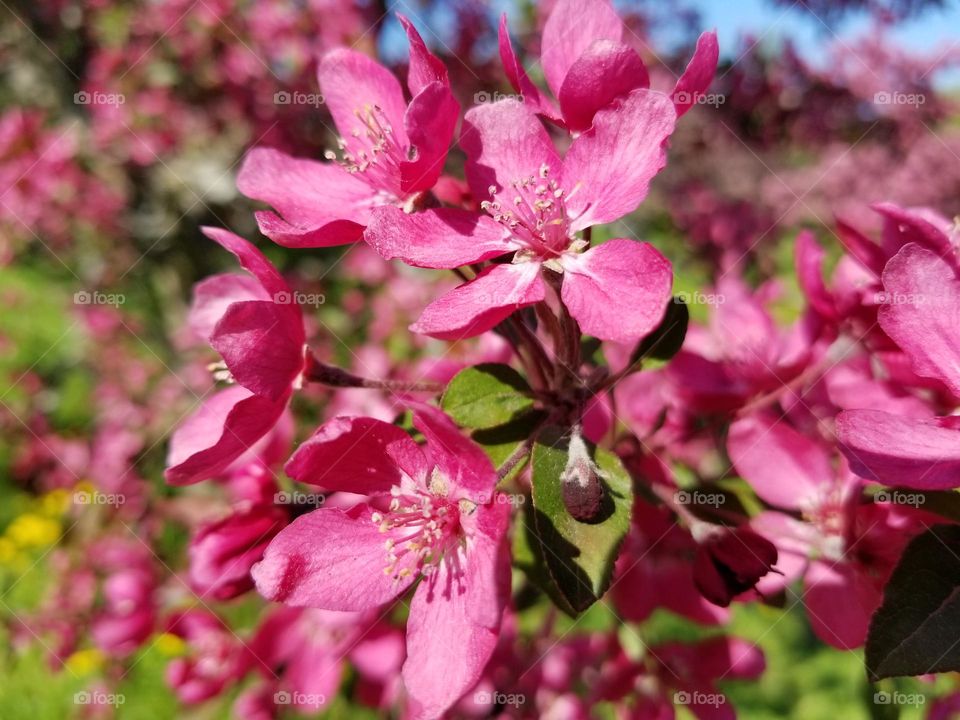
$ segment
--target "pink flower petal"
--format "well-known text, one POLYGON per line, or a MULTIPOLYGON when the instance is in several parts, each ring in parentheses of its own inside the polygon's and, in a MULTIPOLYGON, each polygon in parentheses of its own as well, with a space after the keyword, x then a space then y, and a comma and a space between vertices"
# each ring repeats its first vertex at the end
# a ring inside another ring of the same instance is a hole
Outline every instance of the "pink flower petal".
POLYGON ((403 160, 400 164, 400 191, 403 196, 427 190, 432 187, 441 174, 459 117, 460 107, 446 84, 435 82, 425 88, 413 98, 407 110, 404 121, 410 144, 411 159, 403 160))
POLYGON ((885 305, 879 310, 879 321, 884 330, 911 358, 914 370, 919 376, 942 379, 956 395, 960 396, 960 285, 955 270, 941 255, 912 242, 904 247, 888 263, 883 273, 885 305))
POLYGON ((664 142, 673 131, 676 118, 672 105, 664 94, 637 88, 610 106, 598 111, 594 117, 592 127, 574 140, 565 158, 561 186, 567 193, 567 208, 573 220, 571 229, 579 230, 590 226, 614 221, 635 209, 647 194, 651 180, 666 163, 664 142))
POLYGON ((398 208, 384 207, 375 211, 374 216, 364 235, 366 242, 386 259, 398 258, 409 265, 431 268, 455 268, 496 257, 517 249, 517 245, 509 241, 509 232, 501 225, 488 216, 453 208, 443 208, 408 214, 398 208))
POLYGON ((613 7, 607 0, 557 0, 544 26, 541 44, 541 63, 547 83, 556 97, 560 97, 562 86, 569 70, 587 49, 597 40, 620 42, 623 32, 623 24, 613 7))
POLYGON ((595 113, 634 89, 649 87, 649 78, 646 66, 638 54, 629 46, 609 40, 600 40, 592 43, 570 68, 563 82, 559 95, 560 106, 568 128, 575 131, 585 130, 591 126, 595 113))
POLYGON ((512 207, 515 194, 511 184, 516 181, 538 176, 542 166, 546 165, 556 176, 562 164, 551 140, 542 124, 530 108, 516 100, 508 99, 472 108, 465 115, 460 144, 467 156, 465 171, 472 191, 479 201, 489 198, 491 185, 495 188, 495 196, 505 207, 512 207))
POLYGON ((615 238, 578 255, 566 254, 561 259, 565 274, 560 294, 563 301, 584 332, 600 339, 626 343, 635 342, 655 328, 662 318, 672 288, 672 270, 669 262, 650 244, 615 238))
POLYGON ((362 150, 370 153, 374 142, 367 136, 367 129, 356 112, 363 114, 378 107, 393 134, 393 139, 402 147, 408 144, 404 122, 406 104, 400 83, 390 71, 365 54, 345 48, 338 48, 327 53, 322 59, 318 68, 318 78, 324 101, 332 116, 341 137, 347 143, 347 150, 355 155, 362 150))
POLYGON ((395 679, 405 657, 405 645, 403 632, 385 623, 374 626, 349 652, 349 659, 362 676, 385 683, 395 679))
POLYGON ((200 527, 192 539, 188 548, 189 562, 188 576, 192 589, 202 597, 209 597, 218 600, 226 600, 236 597, 252 588, 253 581, 249 574, 251 566, 260 559, 266 546, 287 522, 287 514, 278 508, 268 505, 257 505, 249 510, 236 512, 223 519, 200 527))
MULTIPOLYGON (((477 598, 468 578, 454 578, 448 562, 442 562, 434 575, 422 582, 414 594, 407 623, 407 657, 402 670, 403 681, 413 705, 415 718, 438 718, 476 683, 494 650, 499 636, 498 629, 476 623, 472 617, 471 603, 487 599, 482 595, 477 598)), ((468 565, 474 558, 467 557, 468 565)))
POLYGON ((865 478, 889 485, 931 490, 960 487, 960 430, 950 425, 951 418, 916 419, 901 417, 877 410, 849 410, 839 414, 835 423, 840 447, 855 473, 865 478))
POLYGON ((427 405, 417 405, 413 417, 414 426, 426 437, 430 458, 453 487, 449 488, 451 496, 469 498, 480 503, 487 503, 491 501, 497 481, 495 470, 488 456, 477 444, 465 437, 448 416, 438 409, 427 405))
POLYGON ((444 63, 428 50, 421 36, 411 21, 398 12, 396 16, 407 34, 410 52, 410 58, 407 82, 411 95, 415 96, 433 82, 439 82, 449 86, 448 74, 444 63))
POLYGON ((553 122, 562 124, 559 111, 551 100, 542 94, 536 86, 532 83, 515 53, 510 39, 506 13, 501 15, 499 27, 499 52, 502 64, 506 75, 513 88, 522 95, 524 104, 532 108, 534 112, 545 116, 553 122))
POLYGON ((476 336, 491 329, 519 308, 541 301, 545 296, 545 289, 540 274, 540 263, 529 263, 493 265, 483 270, 475 279, 448 292, 430 304, 411 327, 411 331, 442 339, 455 339, 476 336))
POLYGON ((238 190, 248 197, 265 202, 277 210, 282 217, 270 212, 258 212, 257 217, 261 232, 279 244, 294 247, 319 247, 343 244, 358 240, 368 217, 375 191, 358 175, 348 173, 340 165, 291 157, 279 151, 267 148, 254 148, 246 155, 237 180, 238 190))
POLYGON ((301 714, 312 714, 322 712, 337 694, 340 687, 344 664, 344 660, 341 654, 336 652, 326 643, 305 643, 292 662, 287 665, 283 673, 284 686, 292 691, 293 706, 302 711, 301 714))
POLYGON ((207 237, 213 240, 232 253, 237 259, 242 267, 253 275, 263 287, 267 294, 272 298, 277 295, 284 294, 289 295, 291 290, 280 274, 265 256, 250 242, 229 231, 219 228, 205 226, 200 229, 207 237))
POLYGON ((785 419, 779 420, 770 413, 758 413, 736 420, 730 427, 727 442, 728 453, 737 471, 766 502, 781 507, 791 509, 801 508, 818 494, 819 489, 829 485, 835 476, 826 449, 809 438, 790 427, 785 419))
POLYGON ((932 213, 903 208, 891 203, 876 203, 870 206, 884 217, 883 246, 889 255, 896 254, 905 244, 916 242, 942 256, 953 252, 949 238, 943 230, 932 222, 932 213))
POLYGON ((247 301, 232 304, 218 323, 210 340, 211 344, 220 354, 235 380, 241 385, 257 394, 275 401, 289 395, 292 386, 304 368, 304 331, 298 307, 291 304, 283 305, 270 301, 247 301))
POLYGON ((872 586, 867 578, 859 577, 852 565, 845 563, 832 563, 825 561, 812 562, 806 575, 803 599, 813 631, 826 644, 844 650, 855 649, 864 644, 871 616, 880 604, 881 594, 872 586))
POLYGON ((878 279, 888 258, 883 249, 875 242, 848 223, 839 218, 836 222, 836 233, 847 253, 868 271, 870 275, 878 279))
POLYGON ((299 447, 285 466, 285 472, 295 480, 319 486, 330 492, 341 491, 367 495, 389 491, 392 486, 401 484, 402 472, 415 479, 425 478, 429 470, 421 450, 405 431, 393 425, 370 418, 337 417, 326 423, 299 447))
POLYGON ((813 544, 818 540, 819 532, 814 526, 777 511, 763 511, 750 520, 750 526, 777 546, 778 556, 775 567, 778 572, 769 573, 758 581, 756 590, 767 595, 772 595, 783 591, 794 582, 803 577, 808 567, 813 544))
POLYGON ((398 581, 383 571, 389 565, 384 544, 391 534, 383 533, 371 517, 373 509, 363 503, 347 511, 323 508, 301 516, 279 533, 269 545, 262 561, 253 567, 252 572, 258 591, 266 598, 289 605, 344 611, 358 611, 376 608, 394 599, 416 578, 412 575, 398 581))
POLYGON ((511 554, 509 544, 506 539, 511 517, 510 504, 504 501, 504 496, 500 495, 493 498, 489 504, 479 506, 473 516, 476 520, 468 542, 467 584, 469 588, 470 604, 468 609, 473 622, 492 629, 499 629, 504 609, 509 601, 511 585, 511 554))
POLYGON ((208 277, 195 285, 193 291, 193 298, 188 317, 188 325, 196 336, 208 341, 217 323, 232 303, 250 300, 269 300, 270 297, 257 280, 249 275, 234 273, 225 273, 208 277))
MULTIPOLYGON (((260 232, 277 244, 284 247, 297 248, 329 247, 352 243, 361 239, 365 223, 369 217, 367 209, 361 209, 358 214, 362 216, 362 222, 346 219, 332 218, 317 225, 309 225, 303 226, 292 224, 270 211, 258 211, 254 213, 260 232)), ((354 212, 348 208, 347 213, 354 212)))
POLYGON ((765 668, 765 660, 762 650, 754 643, 734 637, 719 636, 702 641, 686 648, 692 651, 696 669, 692 671, 699 677, 708 682, 717 678, 752 679, 761 676, 765 668))
POLYGON ((165 474, 166 481, 175 485, 189 484, 215 476, 271 430, 286 408, 286 397, 277 402, 253 394, 240 386, 233 386, 219 392, 206 400, 200 409, 178 427, 171 437, 165 474))
POLYGON ((719 53, 719 48, 716 33, 711 31, 702 34, 698 39, 694 55, 676 85, 672 94, 672 98, 675 104, 677 117, 684 115, 696 103, 697 97, 706 92, 715 76, 719 53))
POLYGON ((823 277, 823 270, 825 251, 817 242, 812 233, 808 231, 802 231, 797 238, 795 252, 798 280, 807 300, 816 311, 825 318, 832 319, 837 316, 834 299, 827 289, 823 277))

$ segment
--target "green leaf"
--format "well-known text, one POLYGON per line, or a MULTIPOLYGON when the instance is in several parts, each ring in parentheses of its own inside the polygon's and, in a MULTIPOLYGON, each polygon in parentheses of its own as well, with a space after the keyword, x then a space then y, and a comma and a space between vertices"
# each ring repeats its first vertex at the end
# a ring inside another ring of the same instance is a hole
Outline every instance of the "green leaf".
MULTIPOLYGON (((539 555, 554 587, 543 587, 552 596, 560 595, 564 602, 558 603, 562 609, 576 613, 582 612, 601 597, 609 586, 615 561, 622 541, 629 529, 632 506, 632 486, 630 478, 615 455, 597 448, 593 456, 600 471, 603 494, 599 515, 589 522, 580 522, 572 517, 565 506, 560 478, 567 464, 569 439, 560 428, 549 427, 540 434, 533 451, 532 526, 526 526, 527 541, 539 555)), ((542 584, 542 579, 531 573, 531 579, 542 584)))
POLYGON ((524 573, 531 582, 549 596, 555 605, 571 616, 575 616, 577 612, 570 604, 558 588, 545 562, 536 530, 535 511, 532 504, 528 502, 517 515, 517 526, 513 535, 513 545, 512 549, 513 565, 524 573))
POLYGON ((886 587, 882 604, 871 620, 866 645, 866 664, 871 681, 889 677, 956 671, 960 670, 960 646, 957 642, 957 629, 960 625, 960 525, 938 525, 912 540, 905 550, 886 587))
POLYGON ((466 368, 457 374, 448 384, 441 401, 442 409, 460 426, 475 429, 492 428, 509 422, 533 407, 530 387, 519 373, 508 365, 488 363, 466 368))

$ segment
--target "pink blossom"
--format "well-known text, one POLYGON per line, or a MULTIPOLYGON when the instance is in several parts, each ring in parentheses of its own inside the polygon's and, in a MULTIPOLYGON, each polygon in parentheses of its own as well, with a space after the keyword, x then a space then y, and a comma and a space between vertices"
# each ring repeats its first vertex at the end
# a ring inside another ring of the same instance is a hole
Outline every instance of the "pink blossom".
MULTIPOLYGON (((890 297, 877 314, 882 328, 911 361, 913 371, 922 378, 933 378, 943 383, 954 397, 960 397, 960 347, 957 343, 956 318, 960 312, 960 283, 956 253, 952 238, 928 221, 913 215, 903 217, 897 228, 916 241, 905 244, 887 264, 882 277, 884 292, 890 297)), ((960 424, 954 416, 923 418, 899 416, 882 409, 849 409, 837 417, 837 432, 841 447, 857 474, 882 483, 924 489, 945 489, 960 486, 960 424)), ((888 232, 889 243, 901 241, 888 232)))
MULTIPOLYGON (((540 92, 527 75, 511 45, 505 13, 501 18, 499 30, 499 51, 506 75, 516 91, 522 94, 524 102, 556 124, 573 132, 583 131, 591 126, 596 112, 637 89, 649 89, 650 79, 646 66, 635 50, 623 42, 624 24, 608 0, 560 0, 553 7, 543 28, 540 61, 547 84, 559 104, 540 92)), ((714 75, 718 59, 718 46, 715 32, 707 32, 699 38, 695 54, 671 94, 678 116, 685 114, 696 102, 696 95, 706 92, 714 75)))
POLYGON ((166 680, 182 703, 191 704, 202 702, 218 695, 227 687, 245 674, 254 661, 250 651, 222 620, 210 611, 199 609, 191 609, 173 614, 167 622, 168 632, 183 639, 187 645, 187 653, 182 657, 176 658, 167 665, 166 680))
POLYGON ((241 283, 233 276, 217 276, 199 288, 195 307, 191 317, 195 332, 210 332, 209 340, 222 357, 228 378, 236 383, 207 399, 199 410, 178 427, 171 440, 165 477, 172 484, 187 484, 213 476, 225 469, 273 428, 283 413, 293 391, 300 383, 305 361, 305 334, 301 312, 290 289, 278 272, 252 244, 229 232, 206 227, 205 234, 233 253, 259 284, 241 283), (225 306, 217 294, 209 291, 214 287, 220 288, 233 301, 225 306), (212 319, 222 310, 222 316, 213 324, 212 319))
POLYGON ((90 630, 93 641, 104 652, 117 657, 125 657, 137 650, 153 632, 156 621, 156 580, 148 548, 138 542, 129 542, 115 538, 104 538, 91 548, 92 564, 104 577, 100 592, 103 602, 94 614, 90 630))
POLYGON ((322 508, 297 519, 272 541, 262 562, 252 569, 258 590, 267 597, 290 605, 341 611, 366 611, 390 602, 421 578, 412 599, 407 627, 407 659, 403 668, 404 684, 421 716, 437 717, 475 683, 495 646, 509 583, 509 561, 504 540, 509 514, 508 504, 497 502, 495 469, 480 448, 464 438, 445 415, 424 405, 416 410, 413 421, 428 441, 422 451, 403 430, 377 420, 338 418, 326 424, 296 452, 287 466, 288 475, 331 491, 340 490, 368 495, 368 500, 349 509, 322 508))
MULTIPOLYGON (((324 163, 292 157, 273 149, 256 148, 247 155, 238 179, 238 187, 246 196, 269 203, 278 212, 262 211, 256 214, 261 232, 279 244, 294 247, 321 247, 358 241, 376 206, 411 207, 439 179, 459 114, 459 107, 451 92, 447 72, 441 61, 429 52, 412 23, 400 16, 410 43, 410 67, 407 84, 412 99, 407 103, 398 80, 384 67, 363 53, 344 48, 331 51, 322 60, 317 73, 323 96, 341 136, 339 142, 343 155, 341 163, 324 163)), ((328 150, 327 159, 336 160, 336 154, 328 150)))
POLYGON ((657 609, 661 607, 700 623, 714 625, 724 622, 728 619, 728 611, 706 601, 695 585, 692 559, 698 545, 688 531, 674 521, 667 510, 638 499, 634 504, 633 526, 617 563, 615 580, 611 588, 612 596, 619 614, 626 620, 639 623, 645 620, 657 609))
POLYGON ((754 396, 779 390, 822 356, 827 347, 820 336, 821 325, 817 317, 807 314, 786 330, 777 326, 764 303, 780 290, 776 283, 771 283, 754 292, 739 278, 729 274, 719 282, 714 292, 702 293, 705 301, 712 304, 709 323, 705 326, 691 324, 682 349, 665 371, 675 384, 676 393, 688 404, 699 410, 726 411, 737 408, 754 396))
POLYGON ((241 594, 254 587, 249 568, 262 558, 264 550, 271 539, 283 528, 287 521, 287 514, 276 507, 256 505, 246 510, 240 510, 220 520, 201 527, 192 539, 188 550, 189 558, 189 579, 192 589, 201 596, 219 600, 228 600, 241 594))
POLYGON ((461 143, 467 154, 467 177, 476 196, 491 198, 483 203, 485 215, 452 208, 431 209, 409 215, 394 207, 377 210, 364 238, 381 254, 419 267, 454 268, 504 256, 511 261, 486 266, 475 278, 429 304, 411 330, 440 338, 465 338, 489 330, 517 309, 545 299, 544 272, 562 278, 561 298, 584 332, 606 340, 631 342, 648 333, 660 321, 673 279, 669 262, 649 244, 618 238, 592 248, 575 234, 594 225, 613 222, 634 209, 646 195, 651 179, 665 165, 664 143, 674 128, 675 112, 665 95, 641 89, 596 114, 592 128, 574 140, 562 161, 540 121, 524 104, 510 99, 471 109, 466 115, 461 143))
MULTIPOLYGON (((260 670, 270 680, 275 680, 278 692, 287 693, 292 705, 304 713, 315 712, 332 703, 338 692, 349 659, 363 681, 372 686, 390 687, 397 676, 404 658, 403 634, 371 611, 366 613, 340 612, 307 608, 278 607, 260 625, 250 644, 250 649, 261 663, 260 670), (274 672, 279 672, 279 679, 274 678, 274 672)), ((392 701, 394 693, 387 693, 387 698, 392 701)))
POLYGON ((762 593, 777 592, 796 579, 804 579, 803 601, 814 632, 825 643, 843 649, 857 648, 864 642, 870 617, 880 604, 882 588, 910 536, 923 528, 912 509, 878 504, 860 505, 860 480, 851 474, 845 463, 834 472, 830 453, 824 446, 769 414, 758 414, 737 420, 730 428, 727 448, 736 469, 764 501, 784 510, 800 512, 802 521, 781 511, 764 511, 750 524, 778 547, 777 569, 783 574, 766 576, 757 584, 762 593))

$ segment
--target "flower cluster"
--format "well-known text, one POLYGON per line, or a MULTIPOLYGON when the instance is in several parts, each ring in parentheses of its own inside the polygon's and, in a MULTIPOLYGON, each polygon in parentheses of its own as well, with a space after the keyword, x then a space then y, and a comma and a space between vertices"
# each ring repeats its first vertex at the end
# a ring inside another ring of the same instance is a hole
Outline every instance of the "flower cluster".
MULTIPOLYGON (((78 686, 82 717, 116 716, 148 668, 160 668, 165 695, 155 714, 191 712, 252 720, 361 714, 409 718, 733 717, 742 694, 774 673, 788 706, 793 657, 769 645, 781 621, 798 646, 849 669, 858 686, 913 675, 918 698, 939 694, 932 716, 949 717, 960 694, 942 674, 960 669, 952 614, 960 575, 955 488, 960 488, 960 231, 955 220, 954 104, 927 75, 956 61, 956 52, 916 55, 893 47, 882 12, 870 38, 832 49, 830 69, 815 66, 787 42, 779 51, 750 41, 723 66, 715 32, 694 33, 666 64, 653 43, 654 15, 620 14, 609 0, 559 0, 534 9, 531 29, 474 1, 429 3, 381 18, 369 3, 272 0, 258 4, 174 1, 138 8, 121 1, 36 11, 56 47, 70 22, 84 29, 73 114, 19 109, 0 114, 0 277, 11 320, 0 341, 12 353, 0 422, 12 450, 0 457, 16 495, 0 519, 0 626, 21 661, 33 649, 78 686), (69 260, 74 305, 34 287, 32 270, 5 266, 38 245, 69 260), (197 226, 179 260, 170 233, 197 226), (115 238, 116 249, 90 262, 87 251, 115 238), (150 219, 171 212, 180 218, 163 232, 150 219), (14 592, 30 574, 49 576, 32 588, 14 592), (437 35, 435 13, 457 27, 437 35)), ((875 704, 901 701, 877 684, 875 704)))

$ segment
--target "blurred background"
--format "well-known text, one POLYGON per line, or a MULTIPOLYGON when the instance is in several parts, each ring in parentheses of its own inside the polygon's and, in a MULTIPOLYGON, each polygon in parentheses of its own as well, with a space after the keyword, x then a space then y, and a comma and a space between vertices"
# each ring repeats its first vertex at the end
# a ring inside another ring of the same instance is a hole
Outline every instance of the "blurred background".
MULTIPOLYGON (((317 159, 335 142, 315 78, 316 56, 340 44, 377 54, 403 75, 407 45, 393 12, 406 13, 448 67, 463 108, 510 91, 496 54, 496 24, 503 11, 536 81, 537 37, 550 4, 453 0, 352 3, 347 0, 42 0, 36 2, 0 1, 0 560, 0 718, 37 720, 113 713, 123 718, 225 717, 239 690, 183 711, 184 685, 169 668, 189 640, 168 624, 168 609, 198 603, 184 574, 190 533, 226 503, 215 488, 170 489, 161 478, 169 433, 210 391, 210 352, 186 331, 184 320, 194 282, 232 267, 232 259, 199 234, 200 225, 224 226, 258 243, 301 291, 325 297, 310 313, 321 334, 319 353, 346 366, 381 370, 428 358, 435 346, 413 342, 402 331, 441 278, 387 267, 362 246, 289 253, 258 235, 250 203, 234 187, 244 150, 262 144, 317 159), (75 692, 122 692, 126 702, 107 711, 76 704, 75 692), (405 295, 383 295, 384 276, 399 273, 405 295), (117 591, 110 578, 139 567, 130 587, 117 591)), ((642 209, 625 221, 636 235, 655 242, 676 265, 679 289, 708 288, 720 274, 737 271, 757 282, 779 276, 789 290, 777 301, 778 320, 792 321, 802 307, 793 276, 792 241, 803 227, 836 249, 838 222, 875 230, 872 201, 934 207, 950 218, 960 212, 960 132, 956 90, 960 82, 960 4, 943 0, 749 0, 735 2, 617 2, 657 89, 671 89, 702 29, 718 29, 722 59, 709 101, 693 110, 672 140, 668 165, 642 209)), ((889 687, 925 695, 930 703, 895 709, 871 701, 860 653, 834 651, 815 641, 801 612, 755 605, 736 609, 731 631, 760 643, 769 669, 759 681, 725 687, 746 718, 923 717, 954 680, 893 682, 889 687)), ((200 602, 240 635, 255 627, 265 604, 249 596, 234 602, 200 602)), ((644 627, 649 640, 696 637, 701 630, 662 611, 644 627)), ((305 418, 325 417, 352 397, 331 403, 307 396, 294 410, 305 418)), ((327 711, 333 717, 377 717, 345 700, 327 711)), ((614 622, 599 607, 587 626, 614 622)), ((455 147, 448 162, 454 174, 463 160, 455 147)), ((368 413, 389 415, 390 408, 365 407, 368 413)))

